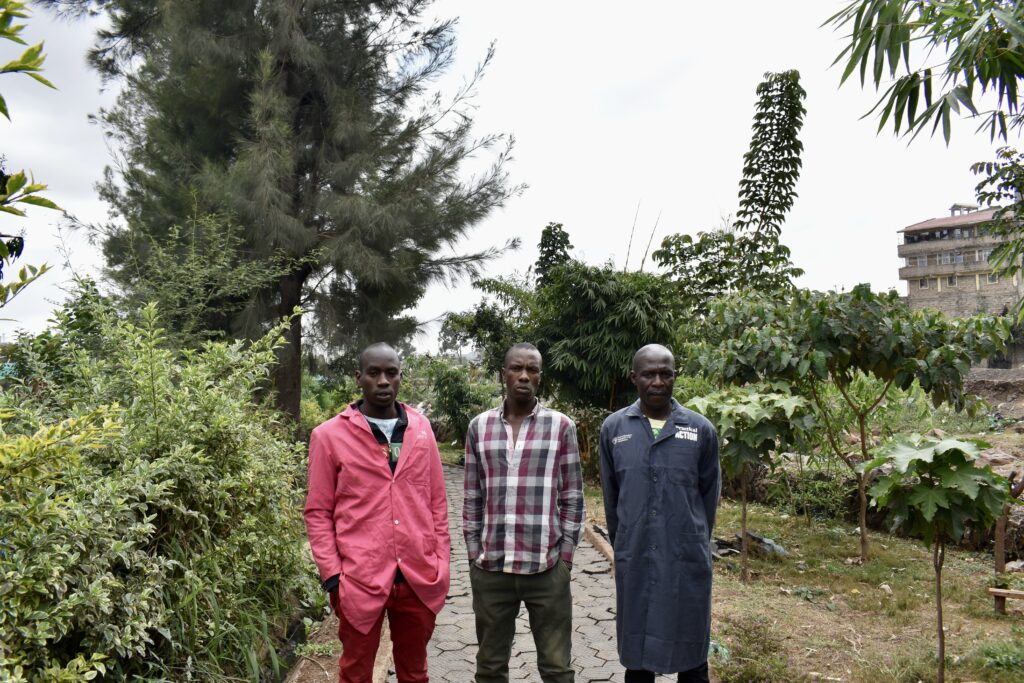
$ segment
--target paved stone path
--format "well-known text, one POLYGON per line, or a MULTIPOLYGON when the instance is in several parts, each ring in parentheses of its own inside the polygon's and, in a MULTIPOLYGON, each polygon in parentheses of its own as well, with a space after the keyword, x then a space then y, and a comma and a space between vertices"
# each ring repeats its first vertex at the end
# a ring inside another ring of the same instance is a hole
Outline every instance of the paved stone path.
MULTIPOLYGON (((574 560, 572 589, 574 602, 573 666, 576 671, 576 680, 581 682, 622 681, 622 672, 615 646, 614 587, 607 560, 589 542, 583 541, 577 550, 574 560)), ((462 489, 462 469, 445 467, 449 508, 450 530, 453 544, 451 589, 444 609, 439 616, 429 650, 429 667, 431 680, 440 683, 465 683, 472 681, 475 670, 476 641, 469 575, 461 524, 463 498, 462 489)), ((523 607, 517 620, 517 632, 510 664, 510 681, 539 681, 534 643, 528 628, 527 613, 523 607)), ((388 680, 397 681, 392 673, 388 680)))

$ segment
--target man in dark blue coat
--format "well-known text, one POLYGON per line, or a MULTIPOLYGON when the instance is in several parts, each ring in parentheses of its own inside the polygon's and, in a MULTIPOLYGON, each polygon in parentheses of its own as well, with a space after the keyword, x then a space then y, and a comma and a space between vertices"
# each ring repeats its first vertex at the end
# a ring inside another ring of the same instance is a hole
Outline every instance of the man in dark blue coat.
POLYGON ((630 377, 638 391, 639 401, 611 415, 602 426, 600 438, 600 469, 608 527, 615 554, 618 652, 626 672, 625 683, 653 683, 655 673, 679 673, 679 682, 707 682, 712 574, 710 539, 713 530, 721 483, 717 432, 707 419, 683 407, 671 397, 676 373, 673 355, 666 347, 652 344, 641 348, 634 356, 630 377))

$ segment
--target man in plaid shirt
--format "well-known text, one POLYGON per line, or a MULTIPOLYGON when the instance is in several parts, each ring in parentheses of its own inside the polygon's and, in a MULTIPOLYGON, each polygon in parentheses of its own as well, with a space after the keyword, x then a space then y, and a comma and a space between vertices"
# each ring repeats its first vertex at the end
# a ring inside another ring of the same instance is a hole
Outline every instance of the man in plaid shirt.
POLYGON ((571 660, 572 605, 570 573, 583 517, 582 476, 574 423, 564 414, 541 406, 536 396, 541 377, 542 356, 533 344, 521 343, 508 350, 502 371, 507 395, 501 407, 479 414, 470 424, 466 438, 463 523, 468 553, 478 645, 476 683, 507 683, 510 655, 520 603, 526 604, 536 648, 539 673, 544 683, 571 683, 574 679, 571 660))

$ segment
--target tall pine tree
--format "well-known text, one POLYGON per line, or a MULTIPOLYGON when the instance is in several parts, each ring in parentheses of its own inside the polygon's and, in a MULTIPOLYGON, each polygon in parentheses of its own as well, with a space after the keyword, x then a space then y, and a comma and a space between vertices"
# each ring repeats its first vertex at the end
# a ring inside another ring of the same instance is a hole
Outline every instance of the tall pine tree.
MULTIPOLYGON (((505 166, 511 141, 497 135, 474 137, 468 103, 480 72, 448 100, 427 92, 434 80, 450 66, 454 53, 454 22, 427 19, 432 0, 175 0, 42 0, 66 13, 105 12, 111 20, 91 54, 92 64, 109 78, 123 80, 123 94, 102 119, 124 155, 100 189, 118 220, 100 228, 111 274, 122 287, 131 288, 140 270, 121 266, 146 259, 139 251, 200 210, 228 210, 244 228, 244 255, 254 259, 284 255, 294 265, 270 287, 260 290, 233 323, 233 334, 252 334, 301 305, 313 310, 323 339, 331 348, 349 352, 371 338, 399 342, 415 329, 415 321, 400 315, 418 300, 431 282, 471 273, 498 250, 450 256, 451 249, 470 228, 519 190, 510 184, 505 166), (490 153, 490 166, 468 179, 463 169, 468 159, 490 153)), ((303 316, 294 316, 276 379, 281 408, 298 418, 303 316)))

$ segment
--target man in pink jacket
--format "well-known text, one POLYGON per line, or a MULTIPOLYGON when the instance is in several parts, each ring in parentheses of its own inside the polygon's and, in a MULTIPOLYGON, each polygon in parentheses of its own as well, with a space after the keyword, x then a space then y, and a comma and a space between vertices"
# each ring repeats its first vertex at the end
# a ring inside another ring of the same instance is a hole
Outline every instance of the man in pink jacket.
POLYGON ((383 343, 369 346, 360 356, 360 369, 355 376, 364 397, 312 431, 309 450, 308 491, 304 515, 313 556, 339 622, 339 635, 343 648, 340 664, 340 683, 370 683, 385 611, 389 620, 396 673, 399 683, 424 683, 428 682, 426 648, 448 591, 450 575, 450 544, 445 487, 438 449, 427 418, 397 401, 402 366, 393 348, 383 343))

